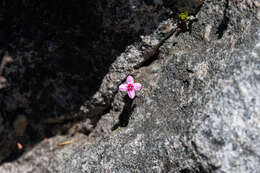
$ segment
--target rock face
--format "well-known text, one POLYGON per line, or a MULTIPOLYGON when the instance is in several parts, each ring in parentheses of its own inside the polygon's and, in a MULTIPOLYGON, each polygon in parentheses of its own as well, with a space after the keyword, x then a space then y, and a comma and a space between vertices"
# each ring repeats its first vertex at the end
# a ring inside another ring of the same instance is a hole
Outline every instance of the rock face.
MULTIPOLYGON (((30 145, 57 134, 64 133, 63 122, 89 118, 83 125, 86 133, 90 132, 96 121, 110 105, 118 85, 133 68, 133 66, 144 61, 143 55, 130 64, 128 59, 123 56, 115 63, 117 70, 121 69, 124 73, 107 74, 111 65, 127 46, 133 44, 140 34, 150 34, 167 15, 167 10, 162 9, 162 2, 158 1, 150 9, 146 3, 137 2, 121 3, 117 1, 104 2, 100 1, 80 1, 72 5, 70 2, 66 3, 62 1, 45 1, 39 3, 35 1, 26 1, 17 3, 13 1, 3 1, 0 12, 0 23, 2 27, 0 31, 1 38, 0 45, 0 53, 7 49, 15 61, 5 66, 3 74, 7 82, 6 87, 0 90, 1 123, 0 140, 0 161, 6 160, 16 149, 16 141, 30 145), (18 129, 18 131, 24 131, 23 136, 17 134, 17 128, 13 126, 22 114, 27 120, 25 129, 18 129), (110 93, 104 96, 103 92, 110 93), (149 23, 145 22, 149 19, 149 23)), ((132 52, 137 49, 133 45, 128 54, 135 56, 132 52)))
POLYGON ((123 114, 131 118, 128 125, 125 129, 116 129, 111 136, 104 139, 93 145, 80 148, 69 158, 62 172, 164 172, 222 172, 231 173, 259 172, 260 130, 259 120, 260 104, 259 94, 260 84, 260 49, 259 45, 260 41, 259 21, 255 18, 256 12, 253 1, 234 2, 224 1, 205 2, 197 16, 199 21, 193 24, 191 34, 183 33, 177 37, 171 38, 161 46, 158 58, 154 63, 146 67, 142 67, 140 77, 145 84, 144 93, 132 103, 134 108, 130 115, 123 114), (156 69, 157 75, 151 73, 147 76, 143 71, 153 71, 147 69, 156 69), (147 77, 155 76, 155 81, 145 83, 147 77), (148 95, 146 88, 153 85, 152 82, 157 82, 148 95), (171 46, 175 40, 178 45, 171 46))
POLYGON ((62 126, 67 122, 87 119, 82 125, 85 133, 89 133, 97 120, 109 108, 117 89, 117 85, 132 71, 133 67, 143 62, 147 56, 137 56, 150 51, 149 47, 156 46, 160 35, 151 43, 145 44, 146 50, 139 50, 135 44, 141 35, 150 35, 153 31, 169 14, 170 10, 163 8, 162 1, 156 1, 152 6, 142 1, 133 1, 127 3, 118 1, 88 1, 80 0, 75 3, 59 1, 49 1, 39 2, 30 0, 17 3, 13 1, 4 1, 0 8, 0 23, 2 27, 0 31, 0 54, 6 49, 14 60, 11 64, 6 65, 3 71, 4 78, 0 79, 7 79, 6 87, 0 89, 0 104, 1 110, 0 115, 2 131, 0 129, 0 162, 12 156, 16 148, 16 143, 20 141, 26 145, 33 145, 46 138, 62 133, 68 129, 62 126), (17 133, 17 128, 12 126, 22 114, 27 120, 25 129, 18 129, 18 131, 24 131, 23 137, 17 133))
MULTIPOLYGON (((31 93, 12 85, 0 91, 2 110, 0 114, 0 160, 7 158, 12 151, 7 146, 14 146, 18 135, 21 140, 31 138, 36 129, 50 129, 55 131, 49 137, 60 133, 57 129, 64 129, 60 124, 42 126, 42 123, 58 122, 62 124, 64 120, 80 119, 74 132, 66 132, 67 137, 56 136, 42 141, 15 161, 1 164, 0 169, 2 173, 51 172, 77 173, 86 172, 155 172, 190 173, 200 172, 233 173, 257 173, 260 168, 260 97, 260 29, 260 24, 257 18, 259 11, 259 2, 250 0, 234 1, 225 0, 203 1, 196 0, 182 1, 122 1, 114 0, 113 1, 89 1, 85 7, 90 10, 89 14, 92 18, 98 16, 98 20, 90 22, 92 36, 86 36, 91 40, 83 43, 75 43, 82 34, 71 28, 67 32, 61 33, 59 38, 71 30, 72 42, 75 50, 81 50, 87 45, 87 51, 79 51, 80 60, 71 61, 64 56, 67 52, 59 52, 65 47, 50 46, 48 56, 36 59, 38 63, 33 63, 40 71, 36 73, 29 64, 19 64, 17 59, 4 71, 5 78, 12 84, 21 81, 23 87, 28 89, 27 79, 28 75, 35 79, 34 87, 28 88, 31 93), (128 99, 124 93, 118 92, 118 86, 130 74, 144 86, 135 100, 128 99), (182 22, 175 18, 178 12, 187 11, 197 15, 197 20, 182 22), (59 147, 57 143, 73 139, 73 144, 59 147), (47 76, 43 75, 50 69, 56 69, 47 76), (182 27, 181 31, 172 33, 178 27, 182 27), (71 62, 76 66, 74 70, 70 69, 71 62), (77 65, 83 59, 86 64, 77 65), (83 131, 87 136, 77 133, 83 131), (16 77, 18 68, 20 76, 16 77), (90 83, 97 81, 94 86, 90 83), (45 115, 47 109, 50 113, 45 115), (7 118, 9 112, 11 117, 7 118), (65 85, 69 81, 69 86, 65 85)), ((65 11, 69 5, 65 3, 62 9, 65 11)), ((38 7, 47 5, 43 1, 38 7)), ((47 137, 40 133, 42 138, 47 137)))
POLYGON ((212 87, 208 92, 208 94, 201 98, 208 100, 202 109, 197 110, 194 119, 194 123, 191 128, 192 132, 190 136, 192 142, 198 154, 208 159, 207 161, 207 165, 215 169, 215 172, 258 172, 260 169, 259 161, 260 143, 259 137, 260 127, 259 121, 260 103, 259 95, 260 83, 259 72, 260 66, 259 62, 260 38, 260 34, 259 29, 250 31, 255 38, 257 42, 250 42, 255 39, 243 40, 243 42, 238 49, 233 51, 230 56, 227 56, 226 62, 222 62, 227 65, 220 64, 222 70, 218 73, 214 74, 213 78, 216 83, 212 87), (205 119, 198 124, 196 121, 205 116, 205 119), (251 44, 253 48, 248 48, 251 44))

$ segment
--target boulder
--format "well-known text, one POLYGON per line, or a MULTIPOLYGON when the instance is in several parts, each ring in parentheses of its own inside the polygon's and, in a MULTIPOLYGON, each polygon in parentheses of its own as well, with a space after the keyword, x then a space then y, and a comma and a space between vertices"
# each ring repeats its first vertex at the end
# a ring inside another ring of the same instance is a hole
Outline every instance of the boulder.
POLYGON ((132 110, 121 114, 120 116, 129 117, 122 122, 130 121, 126 127, 116 128, 111 135, 90 146, 83 146, 71 155, 63 169, 63 173, 76 172, 172 172, 182 172, 250 173, 259 171, 260 131, 259 121, 260 104, 259 93, 260 85, 260 60, 260 37, 259 22, 256 17, 257 9, 252 1, 237 2, 233 1, 206 1, 197 15, 198 22, 193 23, 191 33, 182 33, 175 37, 170 38, 161 46, 157 59, 147 66, 141 67, 139 77, 144 85, 143 90, 139 97, 131 103, 132 110), (153 81, 148 79, 153 77, 153 81))
MULTIPOLYGON (((233 1, 226 0, 200 1, 172 1, 162 0, 146 1, 113 1, 90 1, 86 4, 77 6, 80 14, 85 11, 79 7, 87 7, 91 19, 96 19, 85 26, 91 34, 87 36, 87 41, 82 45, 76 41, 83 36, 74 29, 72 42, 68 43, 67 49, 73 43, 75 50, 87 63, 79 63, 82 59, 74 61, 65 56, 64 47, 51 46, 48 50, 55 58, 44 56, 37 61, 35 70, 30 73, 31 65, 22 66, 13 54, 14 62, 4 70, 4 76, 11 85, 21 81, 23 85, 16 85, 0 90, 0 102, 3 108, 0 114, 0 134, 1 140, 0 159, 5 161, 0 167, 0 171, 5 173, 48 172, 80 173, 85 172, 155 172, 194 173, 198 172, 233 173, 257 173, 259 169, 260 133, 259 119, 260 107, 259 93, 260 85, 260 42, 259 2, 251 0, 233 1), (126 94, 118 91, 118 86, 130 74, 144 86, 134 100, 130 100, 126 94), (27 148, 24 153, 19 152, 20 157, 10 158, 11 149, 7 147, 17 145, 17 131, 20 141, 38 139, 22 147, 27 148), (38 81, 28 90, 39 96, 24 94, 20 87, 26 85, 26 74, 38 81), (178 14, 186 9, 194 20, 183 21, 178 18, 178 14), (16 128, 19 121, 22 115, 26 121, 26 128, 16 128), (65 142, 72 141, 65 145, 60 145, 65 142), (56 77, 53 73, 60 72, 56 77), (58 50, 63 50, 60 55, 58 50)), ((67 11, 70 4, 65 3, 62 10, 67 11)), ((45 2, 41 2, 38 7, 46 7, 45 2)), ((56 10, 56 2, 50 10, 56 10)), ((60 38, 66 38, 61 31, 60 38)), ((75 21, 68 19, 69 23, 75 21)))

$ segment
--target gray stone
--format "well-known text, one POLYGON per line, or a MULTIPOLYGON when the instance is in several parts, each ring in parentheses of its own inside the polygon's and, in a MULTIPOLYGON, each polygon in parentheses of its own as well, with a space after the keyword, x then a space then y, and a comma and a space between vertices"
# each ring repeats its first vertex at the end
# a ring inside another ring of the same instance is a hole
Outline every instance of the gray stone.
MULTIPOLYGON (((113 0, 106 3, 94 4, 99 7, 97 13, 102 15, 104 31, 100 36, 93 40, 93 48, 100 46, 100 48, 86 56, 114 58, 105 68, 93 68, 102 66, 102 58, 92 63, 93 71, 98 73, 104 71, 102 78, 98 80, 98 87, 81 102, 72 106, 81 107, 81 112, 54 116, 47 115, 42 118, 41 123, 60 123, 55 129, 69 129, 65 136, 56 135, 63 133, 57 130, 54 137, 41 141, 36 145, 30 146, 22 156, 12 162, 3 163, 0 167, 1 173, 51 172, 77 173, 86 172, 150 172, 194 173, 198 172, 235 173, 256 173, 259 169, 260 133, 259 124, 260 102, 259 98, 260 80, 259 24, 255 2, 251 0, 235 1, 219 0, 207 1, 199 8, 202 2, 194 0, 189 4, 198 3, 193 10, 200 9, 196 16, 199 20, 191 22, 186 31, 172 34, 172 30, 176 29, 178 21, 172 18, 172 11, 182 6, 167 6, 165 1, 129 1, 125 2, 113 0), (123 93, 118 91, 118 85, 130 74, 143 85, 142 91, 138 92, 135 100, 131 100, 123 93), (126 39, 120 43, 120 33, 128 33, 131 38, 140 38, 133 42, 126 39), (67 124, 69 128, 64 128, 63 120, 71 120, 75 118, 83 118, 79 122, 67 124), (73 143, 62 146, 58 144, 72 139, 73 143), (116 46, 123 43, 125 47, 120 49, 116 46), (83 135, 77 132, 83 132, 89 136, 83 135)), ((4 148, 9 141, 13 145, 15 141, 15 134, 6 121, 6 116, 0 112, 0 125, 4 126, 5 130, 0 131, 0 136, 6 143, 0 143, 0 161, 9 155, 10 148, 4 148)), ((3 107, 11 112, 26 105, 22 95, 15 89, 6 97, 5 104, 10 103, 8 107, 3 107)), ((64 87, 57 87, 51 95, 59 104, 54 106, 66 104, 68 100, 73 101, 70 96, 63 100, 64 87)), ((78 86, 73 85, 74 91, 72 95, 76 93, 83 94, 78 86)), ((7 78, 13 73, 10 67, 6 72, 7 78)), ((52 41, 48 43, 52 43, 56 46, 51 52, 59 50, 58 45, 52 41)), ((91 79, 93 74, 91 70, 86 79, 91 79)), ((37 124, 33 127, 43 129, 41 125, 37 124)), ((76 74, 75 80, 79 79, 76 74)))
MULTIPOLYGON (((159 67, 156 87, 152 87, 150 94, 136 99, 132 105, 137 105, 130 116, 129 124, 126 129, 120 128, 113 131, 112 135, 85 149, 81 148, 70 157, 62 172, 188 172, 237 172, 245 173, 258 172, 259 168, 260 134, 259 123, 260 101, 259 97, 260 81, 259 75, 260 63, 259 45, 260 39, 259 23, 255 20, 256 10, 244 8, 249 2, 228 4, 224 1, 205 2, 198 15, 199 22, 193 25, 193 31, 191 35, 184 33, 177 38, 178 42, 175 48, 171 46, 171 37, 160 49, 159 59, 147 68, 159 67), (212 36, 208 44, 203 41, 205 23, 212 23, 212 36)), ((144 87, 145 93, 150 85, 150 81, 144 87)))
POLYGON ((52 138, 47 138, 27 152, 24 155, 13 162, 9 162, 5 163, 0 166, 0 172, 3 173, 45 173, 60 172, 67 158, 76 150, 73 149, 80 147, 83 143, 83 141, 86 146, 86 136, 82 134, 77 134, 74 136, 64 136, 58 135, 52 138), (73 142, 66 145, 60 145, 60 143, 66 142, 71 141, 73 142))
POLYGON ((96 1, 91 1, 72 3, 45 1, 40 3, 33 1, 25 1, 17 3, 13 1, 4 1, 0 9, 0 23, 3 27, 0 32, 2 36, 0 43, 0 53, 5 49, 10 49, 10 53, 15 61, 6 65, 2 63, 0 70, 0 98, 1 116, 4 120, 4 130, 0 132, 0 138, 9 140, 0 140, 0 163, 5 159, 9 160, 15 155, 19 156, 16 145, 17 141, 23 141, 24 145, 32 146, 42 140, 47 136, 54 136, 68 130, 67 125, 72 121, 82 121, 80 132, 90 133, 101 115, 109 108, 117 91, 117 87, 133 69, 151 56, 149 54, 165 36, 153 33, 157 26, 169 16, 170 10, 163 7, 161 1, 157 1, 153 4, 148 4, 144 1, 134 1, 125 2, 113 0, 108 2, 96 1), (24 115, 28 122, 28 127, 22 135, 15 133, 14 122, 20 114, 24 115), (145 41, 140 41, 140 35, 145 35, 145 41), (59 124, 60 128, 55 127, 59 124))

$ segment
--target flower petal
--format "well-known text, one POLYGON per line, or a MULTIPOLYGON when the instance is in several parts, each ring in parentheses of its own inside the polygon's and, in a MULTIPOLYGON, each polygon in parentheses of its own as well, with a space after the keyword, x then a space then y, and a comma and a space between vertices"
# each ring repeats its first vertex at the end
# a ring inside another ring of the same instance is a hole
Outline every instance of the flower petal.
POLYGON ((135 91, 133 90, 129 91, 128 92, 128 96, 132 99, 134 99, 135 95, 135 91))
POLYGON ((134 83, 134 80, 132 76, 128 76, 126 82, 128 83, 126 84, 130 84, 134 83))
POLYGON ((127 91, 128 90, 127 86, 129 85, 126 84, 122 84, 119 86, 119 90, 122 91, 127 91))
POLYGON ((134 83, 133 85, 135 90, 140 90, 142 87, 143 86, 139 83, 134 83))

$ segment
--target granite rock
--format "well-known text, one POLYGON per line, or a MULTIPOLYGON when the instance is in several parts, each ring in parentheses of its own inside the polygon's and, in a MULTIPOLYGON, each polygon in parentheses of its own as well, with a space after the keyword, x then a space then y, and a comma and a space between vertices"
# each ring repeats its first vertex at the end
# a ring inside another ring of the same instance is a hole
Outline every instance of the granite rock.
POLYGON ((17 2, 4 0, 0 7, 0 23, 2 27, 0 31, 0 54, 7 50, 14 60, 11 64, 7 64, 1 72, 0 78, 6 81, 4 85, 0 84, 0 102, 1 112, 0 116, 3 121, 0 138, 5 140, 0 140, 0 161, 11 160, 21 155, 16 146, 17 141, 21 142, 26 146, 32 146, 47 137, 54 136, 68 130, 67 125, 81 121, 81 131, 90 132, 99 118, 109 107, 112 101, 118 85, 133 70, 133 66, 140 64, 149 56, 139 56, 152 50, 163 36, 156 35, 150 36, 160 22, 166 19, 169 14, 170 10, 163 8, 162 1, 157 1, 152 5, 148 4, 143 1, 133 1, 126 3, 122 1, 79 1, 75 3, 59 1, 46 1, 42 2, 30 1, 23 1, 17 2), (18 134, 13 125, 21 114, 25 117, 27 127, 22 134, 18 134), (152 39, 151 43, 143 44, 140 40, 140 35, 149 35, 152 39), (141 50, 137 46, 142 44, 148 48, 141 50))
MULTIPOLYGON (((148 69, 155 68, 159 74, 154 80, 145 83, 144 94, 131 103, 132 110, 121 116, 128 116, 128 126, 115 129, 111 135, 90 146, 78 149, 68 160, 62 172, 175 172, 214 172, 218 173, 259 172, 259 129, 259 123, 260 101, 258 96, 260 87, 259 69, 260 65, 259 43, 260 39, 259 22, 256 17, 257 9, 252 5, 252 1, 237 2, 233 1, 206 1, 197 15, 199 21, 193 24, 191 34, 182 33, 176 37, 169 38, 160 48, 158 59, 148 66, 140 69, 140 76, 148 78, 143 74, 148 69), (177 45, 171 44, 177 40, 177 45), (151 82, 156 82, 155 87, 151 82)), ((152 72, 147 76, 153 76, 152 72)))
MULTIPOLYGON (((43 104, 43 109, 36 109, 32 112, 46 113, 46 109, 53 113, 57 106, 62 105, 67 101, 72 101, 74 107, 69 110, 60 109, 59 113, 41 116, 41 122, 55 124, 43 126, 41 124, 31 125, 36 122, 22 98, 27 97, 27 102, 33 102, 28 95, 21 95, 20 90, 14 87, 0 91, 0 97, 7 97, 3 105, 9 105, 0 114, 0 124, 6 128, 0 128, 1 139, 6 139, 2 146, 0 160, 7 157, 10 153, 10 148, 4 148, 8 143, 15 144, 16 136, 9 123, 15 121, 18 115, 25 115, 28 122, 26 130, 50 128, 48 139, 38 141, 17 159, 11 162, 3 163, 0 167, 0 172, 8 173, 41 172, 62 172, 66 173, 97 172, 172 172, 177 173, 216 172, 253 173, 259 171, 259 120, 260 58, 259 45, 260 37, 257 2, 251 0, 231 1, 227 0, 201 1, 193 0, 184 7, 181 1, 172 4, 167 1, 111 1, 89 1, 88 7, 98 7, 90 10, 89 16, 99 16, 97 23, 91 23, 97 34, 93 33, 88 50, 81 55, 89 61, 89 73, 78 73, 79 65, 74 71, 70 71, 67 65, 72 63, 60 65, 56 64, 56 60, 47 59, 46 67, 41 59, 37 67, 45 67, 50 70, 49 64, 54 61, 54 66, 62 69, 62 74, 56 77, 45 78, 46 85, 55 84, 55 90, 39 91, 44 96, 50 94, 57 103, 51 109, 43 103, 49 103, 48 99, 39 101, 43 104), (118 92, 118 85, 123 82, 129 73, 144 86, 135 100, 130 100, 124 93, 118 92), (184 22, 175 18, 179 12, 183 12, 182 6, 192 13, 197 20, 184 22), (63 84, 71 77, 76 81, 70 93, 63 84), (64 120, 73 120, 79 118, 79 121, 67 123, 69 131, 64 132, 64 120), (73 139, 73 144, 59 147, 58 143, 73 139), (11 120, 7 121, 7 113, 20 109, 24 110, 11 115, 11 120), (82 100, 73 102, 75 96, 83 95, 82 100), (89 81, 98 81, 94 88, 89 81), (178 32, 172 33, 178 27, 184 27, 178 32), (15 98, 15 105, 5 103, 10 102, 15 98), (66 133, 66 137, 57 135, 66 133), (62 97, 65 92, 67 100, 62 97), (96 59, 91 61, 92 55, 96 59), (84 81, 80 82, 83 76, 84 81), (81 88, 87 86, 85 90, 81 88)), ((10 83, 17 81, 12 77, 19 64, 17 60, 6 69, 4 75, 10 83)), ((48 51, 56 55, 58 46, 52 41, 48 41, 48 51)), ((29 69, 19 66, 21 73, 29 69)), ((57 55, 57 62, 63 62, 62 58, 57 55)), ((25 130, 25 136, 31 136, 25 130)), ((74 50, 83 50, 79 47, 74 50)), ((23 79, 23 74, 19 79, 23 79)))

